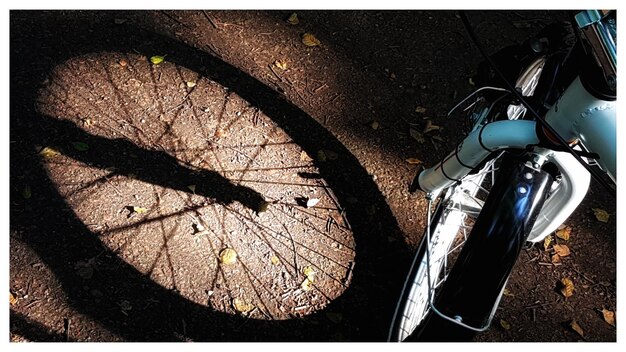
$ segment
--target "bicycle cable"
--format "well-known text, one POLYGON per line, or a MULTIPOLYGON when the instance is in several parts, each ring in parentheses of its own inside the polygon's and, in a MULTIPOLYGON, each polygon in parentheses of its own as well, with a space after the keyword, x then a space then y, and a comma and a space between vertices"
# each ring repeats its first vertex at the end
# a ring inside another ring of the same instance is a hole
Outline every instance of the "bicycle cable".
POLYGON ((508 80, 488 54, 479 41, 464 11, 459 11, 461 19, 470 38, 474 44, 496 73, 504 82, 507 87, 517 98, 544 128, 548 130, 557 139, 558 143, 568 151, 594 178, 597 181, 615 198, 616 196, 616 190, 604 180, 600 174, 582 159, 556 131, 553 127, 548 124, 547 121, 536 112, 518 90, 508 80))

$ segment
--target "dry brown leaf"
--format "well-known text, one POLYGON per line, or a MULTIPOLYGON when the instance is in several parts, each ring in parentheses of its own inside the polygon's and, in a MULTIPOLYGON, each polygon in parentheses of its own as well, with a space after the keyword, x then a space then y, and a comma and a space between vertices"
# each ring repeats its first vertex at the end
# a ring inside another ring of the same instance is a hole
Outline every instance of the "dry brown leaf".
POLYGON ((565 257, 570 255, 570 251, 569 247, 563 244, 559 245, 560 244, 555 244, 553 247, 553 248, 558 256, 559 255, 561 257, 565 257))
POLYGON ((219 257, 221 263, 226 265, 230 265, 235 263, 237 259, 237 254, 235 250, 231 248, 225 248, 220 252, 219 257))
POLYGON ((421 106, 417 106, 415 109, 415 112, 418 113, 425 113, 427 111, 426 108, 425 108, 421 106))
POLYGON ((221 129, 217 129, 214 134, 215 137, 217 138, 221 138, 225 136, 226 136, 226 132, 225 131, 221 129))
POLYGON ((561 287, 560 291, 563 296, 567 298, 568 297, 572 296, 574 292, 574 285, 571 279, 567 278, 563 278, 560 282, 561 283, 561 287))
POLYGON ((441 128, 440 126, 433 124, 431 120, 427 120, 426 125, 423 131, 423 133, 427 133, 433 131, 440 130, 441 128))
POLYGON ((549 249, 551 242, 552 244, 553 239, 551 235, 549 235, 544 238, 543 248, 544 246, 544 251, 547 251, 549 249))
POLYGON ((9 295, 9 299, 10 305, 15 305, 17 303, 17 299, 10 291, 9 295))
POLYGON ((425 140, 423 134, 414 129, 410 129, 409 132, 410 136, 418 142, 418 143, 423 144, 425 143, 425 140))
POLYGON ((557 230, 556 233, 556 237, 557 237, 566 241, 568 241, 570 237, 572 229, 571 227, 567 226, 557 230))
POLYGON ((124 59, 120 59, 118 62, 121 67, 123 67, 127 66, 128 62, 124 59))
POLYGON ((503 291, 503 294, 504 296, 515 297, 515 295, 509 291, 509 290, 505 288, 503 291))
POLYGON ((288 17, 287 22, 290 24, 295 25, 299 24, 299 19, 297 13, 293 13, 288 17))
POLYGON ((511 328, 511 324, 505 320, 504 319, 500 319, 499 324, 500 322, 500 326, 506 330, 510 330, 511 328))
POLYGON ((282 60, 275 60, 274 63, 274 65, 278 68, 282 70, 286 70, 287 69, 287 65, 286 61, 282 60))
POLYGON ((233 305, 236 311, 243 314, 247 313, 251 311, 255 308, 253 304, 249 303, 242 299, 236 298, 234 299, 233 300, 233 305))
POLYGON ((323 150, 319 150, 317 153, 317 160, 320 162, 325 162, 327 161, 327 157, 325 152, 323 150))
POLYGON ((592 209, 597 220, 601 222, 607 223, 609 219, 610 215, 604 210, 599 208, 594 208, 592 209))
POLYGON ((51 158, 60 155, 60 154, 58 151, 51 147, 45 147, 38 153, 45 158, 51 158))
POLYGON ((583 330, 578 323, 574 320, 572 320, 570 324, 570 327, 582 337, 584 337, 584 332, 583 330))
POLYGON ((608 310, 604 308, 602 310, 603 317, 605 321, 606 322, 610 325, 614 327, 615 327, 615 312, 613 311, 608 310))
POLYGON ((304 45, 312 47, 313 46, 318 46, 322 43, 312 34, 310 33, 306 33, 302 35, 302 42, 304 45))
POLYGON ((551 262, 555 264, 560 262, 561 261, 561 257, 557 254, 553 254, 551 258, 551 262))
POLYGON ((410 164, 421 164, 422 162, 422 161, 416 158, 410 158, 406 159, 406 162, 410 164))
POLYGON ((380 126, 378 121, 373 121, 370 123, 370 127, 375 130, 377 130, 379 127, 380 126))

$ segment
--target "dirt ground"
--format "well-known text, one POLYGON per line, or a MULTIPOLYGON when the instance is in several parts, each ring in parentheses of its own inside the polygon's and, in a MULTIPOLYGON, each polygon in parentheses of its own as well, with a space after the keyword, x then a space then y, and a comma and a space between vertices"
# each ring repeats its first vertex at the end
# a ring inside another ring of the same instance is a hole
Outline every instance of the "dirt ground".
MULTIPOLYGON (((297 21, 286 11, 12 11, 10 17, 11 101, 10 132, 10 341, 384 341, 407 266, 424 228, 425 201, 422 194, 408 194, 408 185, 418 167, 406 160, 414 157, 431 166, 461 138, 459 119, 445 117, 448 110, 474 88, 470 81, 480 60, 454 11, 297 11, 297 21), (442 129, 418 142, 409 130, 423 131, 429 121, 442 129)), ((490 330, 476 337, 476 341, 616 341, 616 328, 605 321, 603 311, 616 311, 616 201, 593 181, 589 194, 566 224, 572 228, 569 240, 552 237, 572 253, 553 264, 554 247, 539 244, 522 252, 490 330), (571 278, 575 293, 566 299, 560 292, 559 281, 571 278), (592 208, 605 209, 610 216, 607 223, 597 221, 592 208)), ((479 37, 491 52, 525 39, 543 25, 563 16, 561 12, 469 12, 479 37)))

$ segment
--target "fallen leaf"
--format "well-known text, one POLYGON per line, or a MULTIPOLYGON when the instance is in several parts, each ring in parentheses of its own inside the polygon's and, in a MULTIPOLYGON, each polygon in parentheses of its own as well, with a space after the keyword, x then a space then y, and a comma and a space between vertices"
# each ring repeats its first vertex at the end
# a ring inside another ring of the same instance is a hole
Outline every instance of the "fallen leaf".
POLYGON ((475 86, 475 83, 471 77, 470 77, 468 81, 468 82, 471 86, 475 86))
POLYGON ((226 265, 230 265, 235 263, 237 259, 237 254, 235 250, 231 248, 225 248, 220 252, 219 257, 221 263, 226 265))
POLYGON ((132 206, 132 211, 136 213, 141 214, 145 213, 149 210, 147 208, 132 206))
POLYGON ((409 132, 410 136, 414 139, 419 143, 421 144, 425 143, 425 140, 423 134, 414 129, 410 129, 409 132))
POLYGON ((615 327, 615 312, 613 311, 608 310, 604 308, 602 310, 603 317, 605 321, 606 322, 610 325, 614 327, 615 327))
POLYGON ((309 280, 312 282, 316 281, 315 280, 316 273, 313 268, 309 267, 311 266, 307 266, 303 268, 303 273, 307 278, 309 280))
POLYGON ((51 147, 45 147, 38 153, 45 158, 51 158, 59 155, 60 153, 56 150, 51 147))
POLYGON ((236 298, 234 299, 233 300, 233 305, 236 311, 244 314, 252 311, 255 307, 251 304, 242 299, 236 298))
POLYGON ((124 311, 129 311, 133 308, 131 303, 127 300, 123 300, 118 303, 118 304, 120 308, 124 311))
POLYGON ((78 275, 83 279, 88 280, 92 278, 94 273, 92 266, 88 263, 81 261, 80 261, 75 264, 75 269, 78 275))
POLYGON ((556 237, 557 237, 566 241, 568 241, 570 237, 572 229, 571 227, 567 226, 566 227, 556 230, 556 237))
POLYGON ((120 59, 118 62, 118 64, 122 67, 128 66, 126 65, 128 64, 127 61, 125 59, 120 59))
POLYGON ((290 24, 295 25, 299 24, 299 19, 297 13, 293 13, 288 17, 287 22, 290 24))
POLYGON ((550 245, 551 244, 553 240, 552 236, 549 235, 544 238, 543 248, 544 246, 544 251, 547 251, 549 249, 550 245))
POLYGON ((561 261, 561 257, 557 254, 553 254, 555 255, 552 255, 551 260, 552 263, 559 263, 561 261))
POLYGON ((505 288, 503 291, 503 294, 504 296, 515 297, 515 295, 509 291, 509 290, 505 288))
POLYGON ((427 133, 433 131, 440 130, 441 128, 440 126, 433 124, 431 120, 427 120, 426 125, 423 131, 423 133, 427 133))
POLYGON ((83 142, 73 142, 72 145, 74 148, 75 149, 82 152, 83 151, 87 151, 89 148, 88 144, 87 144, 83 142))
POLYGON ((270 203, 265 201, 262 201, 259 205, 256 212, 258 214, 265 212, 268 210, 270 203))
POLYGON ((160 63, 164 62, 165 56, 163 56, 155 55, 150 58, 151 63, 155 65, 162 64, 160 63))
POLYGON ((313 160, 307 153, 303 150, 300 155, 300 160, 304 162, 309 162, 313 160))
POLYGON ((9 299, 10 305, 15 305, 17 303, 17 299, 10 291, 9 295, 9 299))
POLYGON ((325 314, 330 321, 336 324, 338 324, 342 321, 343 317, 341 313, 330 312, 326 312, 325 314))
POLYGON ((327 160, 326 154, 323 150, 319 150, 317 153, 317 160, 320 162, 326 162, 327 160))
POLYGON ((226 135, 225 131, 221 129, 217 129, 214 134, 215 137, 217 138, 221 138, 225 136, 226 135))
POLYGON ((306 33, 302 35, 302 42, 304 45, 312 47, 313 46, 317 46, 321 44, 320 42, 313 34, 309 33, 306 33))
POLYGON ((501 320, 499 322, 501 327, 506 330, 510 330, 511 328, 511 327, 510 323, 503 319, 499 319, 501 320))
POLYGON ((193 185, 189 185, 186 187, 190 190, 195 194, 196 189, 196 185, 195 184, 193 185))
POLYGON ((572 320, 570 324, 570 327, 577 333, 582 337, 584 337, 584 332, 583 330, 578 323, 574 320, 572 320))
POLYGON ((560 244, 555 244, 553 247, 553 248, 558 256, 559 255, 561 257, 565 257, 570 255, 570 250, 567 246, 563 244, 559 245, 560 244))
POLYGON ((274 65, 282 70, 286 70, 287 68, 287 63, 283 60, 276 60, 274 63, 274 65))
POLYGON ((308 277, 304 279, 304 280, 301 284, 301 289, 305 291, 310 291, 312 288, 312 282, 308 277))
POLYGON ((330 150, 324 150, 325 154, 329 161, 330 160, 336 160, 340 157, 339 156, 337 153, 330 150))
POLYGON ((531 28, 531 23, 526 21, 515 21, 511 24, 513 24, 513 26, 519 29, 526 29, 531 28))
POLYGON ((22 193, 23 198, 26 199, 30 199, 32 195, 32 191, 30 186, 28 185, 26 185, 23 190, 22 193))
POLYGON ((271 263, 274 265, 278 265, 280 263, 280 259, 275 255, 273 255, 270 259, 271 263))
POLYGON ((415 109, 415 112, 418 113, 424 113, 428 110, 426 108, 419 106, 418 105, 415 109))
POLYGON ((313 207, 318 204, 320 200, 316 198, 312 198, 307 200, 306 205, 307 208, 313 207))
POLYGON ((598 208, 594 208, 592 209, 597 220, 602 222, 607 223, 609 219, 609 215, 605 210, 598 208))
POLYGON ((379 122, 377 121, 373 121, 370 123, 370 127, 375 130, 377 130, 379 127, 379 122))
POLYGON ((114 23, 119 25, 124 23, 128 21, 127 19, 121 18, 115 18, 114 21, 114 23))
POLYGON ((187 81, 186 84, 187 87, 192 88, 196 86, 197 84, 197 82, 193 81, 187 81))
POLYGON ((567 298, 568 297, 572 296, 574 292, 574 285, 571 279, 567 278, 563 278, 560 282, 562 287, 561 287, 560 291, 563 296, 567 298))
POLYGON ((416 158, 410 158, 406 159, 407 163, 412 164, 421 164, 422 162, 422 161, 416 158))

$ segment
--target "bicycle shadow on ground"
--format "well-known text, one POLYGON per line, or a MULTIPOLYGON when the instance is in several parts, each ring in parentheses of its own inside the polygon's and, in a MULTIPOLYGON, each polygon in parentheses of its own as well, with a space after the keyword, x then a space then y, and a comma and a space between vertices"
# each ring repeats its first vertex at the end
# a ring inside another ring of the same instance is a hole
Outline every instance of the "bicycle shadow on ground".
MULTIPOLYGON (((96 13, 26 12, 11 11, 11 141, 11 180, 30 180, 38 185, 38 192, 26 202, 21 201, 20 189, 11 187, 11 230, 21 231, 20 241, 29 246, 51 270, 59 282, 72 309, 95 320, 107 330, 127 341, 176 341, 187 339, 198 341, 328 341, 341 333, 341 339, 367 341, 384 339, 404 270, 409 259, 402 241, 388 242, 388 236, 400 237, 398 226, 375 183, 353 155, 325 129, 300 109, 254 78, 207 53, 166 37, 145 31, 130 24, 114 25, 115 12, 98 12, 97 22, 91 17, 96 13), (321 174, 342 204, 347 204, 346 197, 356 194, 379 207, 374 218, 361 207, 348 208, 347 214, 356 242, 356 262, 350 287, 324 311, 342 312, 341 325, 330 323, 323 310, 303 318, 283 321, 256 320, 222 313, 185 299, 176 292, 158 285, 102 244, 97 235, 78 218, 57 189, 35 152, 37 146, 47 140, 83 140, 111 151, 110 155, 73 151, 68 144, 65 149, 75 158, 102 167, 115 167, 133 173, 146 182, 179 189, 202 178, 235 196, 231 199, 208 190, 203 194, 225 204, 236 200, 253 209, 260 196, 249 188, 239 188, 217 174, 197 175, 175 163, 167 154, 144 149, 127 141, 108 139, 88 134, 72 123, 55 121, 38 113, 35 107, 38 91, 42 81, 57 64, 84 54, 110 51, 150 53, 166 51, 168 61, 192 70, 230 89, 271 118, 300 146, 312 156, 322 147, 342 154, 341 160, 316 164, 321 174), (112 294, 96 305, 89 292, 83 289, 83 281, 67 263, 83 261, 98 256, 102 264, 91 280, 91 288, 112 294), (158 166, 159 173, 144 173, 132 160, 121 160, 113 155, 123 150, 132 150, 142 161, 158 166), (147 296, 160 304, 136 307, 130 316, 119 315, 119 299, 142 302, 147 296), (174 181, 164 175, 172 173, 182 176, 174 181), (180 320, 188 322, 181 330, 180 320)), ((39 327, 25 319, 18 319, 17 330, 35 340, 46 338, 39 327)))

